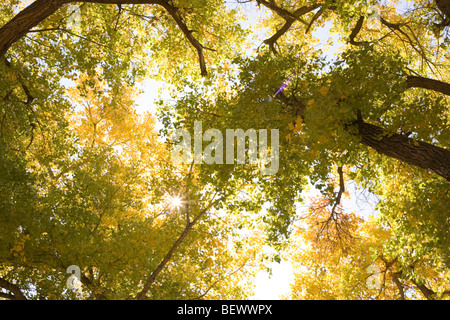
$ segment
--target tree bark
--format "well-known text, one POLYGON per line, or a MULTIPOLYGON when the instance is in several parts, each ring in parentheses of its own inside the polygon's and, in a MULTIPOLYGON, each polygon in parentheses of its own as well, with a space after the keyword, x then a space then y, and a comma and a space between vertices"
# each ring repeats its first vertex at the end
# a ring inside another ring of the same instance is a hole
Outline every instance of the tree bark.
POLYGON ((12 300, 27 300, 27 299, 18 286, 13 284, 6 280, 2 278, 0 278, 0 288, 3 288, 9 291, 10 291, 11 294, 7 294, 1 296, 6 297, 12 300))
POLYGON ((445 14, 447 18, 450 18, 450 0, 437 0, 435 1, 438 8, 445 14))
MULTIPOLYGON (((391 134, 384 128, 364 122, 361 118, 352 123, 345 125, 345 129, 352 133, 352 126, 356 124, 361 143, 376 150, 379 153, 401 161, 424 169, 435 173, 450 181, 450 151, 435 145, 421 141, 417 141, 404 135, 398 134, 391 134)), ((286 97, 282 92, 276 97, 291 109, 291 111, 304 120, 304 114, 306 110, 306 106, 294 96, 286 97)), ((422 83, 430 85, 445 86, 449 85, 439 81, 419 77, 415 77, 422 83)))
POLYGON ((450 182, 450 151, 446 149, 427 143, 420 141, 415 141, 407 136, 395 133, 389 135, 385 129, 362 121, 357 121, 356 123, 361 140, 361 143, 374 149, 379 153, 401 161, 424 169, 435 173, 443 177, 450 182))
POLYGON ((408 76, 407 79, 407 88, 421 88, 435 91, 450 96, 450 84, 437 80, 427 78, 418 76, 408 76))

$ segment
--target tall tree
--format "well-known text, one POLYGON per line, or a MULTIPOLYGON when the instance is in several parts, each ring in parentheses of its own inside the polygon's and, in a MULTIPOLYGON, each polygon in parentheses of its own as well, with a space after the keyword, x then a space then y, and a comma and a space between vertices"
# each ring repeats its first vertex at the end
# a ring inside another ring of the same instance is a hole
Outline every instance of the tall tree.
MULTIPOLYGON (((448 250, 450 242, 448 213, 450 172, 449 99, 449 1, 416 0, 408 10, 380 1, 311 1, 237 1, 237 5, 254 5, 269 12, 260 25, 271 33, 250 56, 245 47, 254 45, 239 23, 237 11, 219 1, 182 1, 100 0, 84 1, 38 0, 23 9, 17 0, 1 3, 0 71, 4 76, 0 84, 1 212, 1 295, 8 299, 74 297, 108 298, 223 297, 246 296, 249 288, 240 289, 240 274, 259 257, 249 245, 250 239, 261 246, 263 228, 271 244, 280 250, 286 248, 297 217, 296 206, 309 182, 323 192, 304 236, 321 259, 325 281, 313 294, 331 298, 374 297, 360 286, 370 251, 390 282, 384 288, 384 298, 405 298, 409 287, 417 298, 447 297, 448 288, 438 283, 450 264, 448 250), (174 144, 170 135, 176 127, 194 131, 195 121, 202 121, 203 129, 278 129, 280 133, 279 170, 275 175, 262 176, 255 163, 173 164, 168 155, 174 144), (162 142, 156 138, 152 116, 140 118, 132 112, 136 83, 150 76, 174 85, 173 100, 161 102, 162 142), (379 197, 377 225, 366 224, 341 208, 347 184, 350 179, 379 197), (317 34, 324 25, 337 34, 342 45, 333 60, 315 45, 317 34), (76 293, 55 284, 64 280, 66 268, 73 263, 82 267, 83 289, 76 293), (246 232, 238 231, 228 238, 220 230, 228 224, 230 231, 245 226, 259 236, 243 238, 234 249, 247 248, 241 256, 217 252, 246 232), (345 293, 326 290, 327 282, 345 281, 345 293), (81 31, 70 24, 78 13, 67 11, 73 3, 81 15, 81 31), (350 254, 350 270, 335 269, 346 254, 350 254), (234 277, 230 287, 221 288, 219 282, 227 277, 234 277), (201 270, 208 274, 200 280, 195 274, 201 270), (214 241, 215 234, 227 240, 214 241), (172 268, 175 262, 185 270, 172 268)), ((317 272, 302 282, 317 286, 312 279, 322 276, 317 272)), ((312 256, 295 250, 302 261, 312 256)), ((307 261, 316 272, 318 263, 307 261)))

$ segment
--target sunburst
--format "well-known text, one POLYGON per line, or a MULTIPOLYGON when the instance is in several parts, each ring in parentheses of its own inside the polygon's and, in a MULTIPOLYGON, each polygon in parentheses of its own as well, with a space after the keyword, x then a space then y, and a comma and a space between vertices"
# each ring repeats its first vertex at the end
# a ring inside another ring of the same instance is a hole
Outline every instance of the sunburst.
POLYGON ((182 199, 179 195, 175 195, 173 196, 169 196, 169 204, 172 209, 177 209, 181 207, 183 203, 182 199))

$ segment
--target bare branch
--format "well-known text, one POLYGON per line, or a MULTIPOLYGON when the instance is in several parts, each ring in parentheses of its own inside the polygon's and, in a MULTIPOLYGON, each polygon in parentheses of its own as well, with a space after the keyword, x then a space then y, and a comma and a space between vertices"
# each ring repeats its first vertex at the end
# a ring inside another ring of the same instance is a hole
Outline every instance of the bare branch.
POLYGON ((335 214, 337 206, 341 204, 341 201, 342 195, 345 191, 345 184, 343 175, 343 171, 342 166, 338 166, 337 170, 339 177, 339 188, 338 193, 334 202, 334 204, 331 212, 332 215, 335 214))
POLYGON ((199 59, 200 67, 202 76, 206 76, 207 74, 206 66, 203 53, 203 47, 192 34, 192 30, 189 30, 185 23, 178 12, 178 8, 171 5, 167 2, 165 2, 161 5, 165 8, 175 21, 188 40, 197 51, 199 59))

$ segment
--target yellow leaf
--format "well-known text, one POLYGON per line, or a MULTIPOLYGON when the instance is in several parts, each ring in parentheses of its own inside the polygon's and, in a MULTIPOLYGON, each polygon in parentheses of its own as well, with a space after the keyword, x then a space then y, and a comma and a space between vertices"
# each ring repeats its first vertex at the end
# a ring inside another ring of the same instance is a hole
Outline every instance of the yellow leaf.
POLYGON ((291 139, 291 134, 290 133, 285 136, 286 141, 290 141, 291 139))
POLYGON ((294 132, 296 133, 301 131, 302 127, 302 122, 301 122, 297 120, 294 128, 294 132))
POLYGON ((307 103, 308 106, 312 106, 314 103, 314 99, 310 99, 307 103))
POLYGON ((289 130, 292 130, 290 131, 294 130, 294 124, 293 123, 289 123, 289 130))
POLYGON ((329 88, 327 86, 323 86, 319 91, 321 95, 326 96, 329 90, 329 88))

